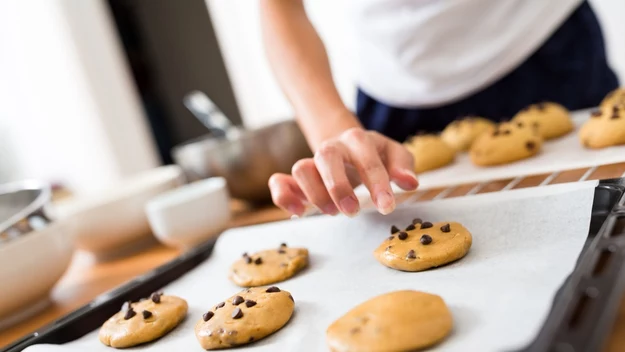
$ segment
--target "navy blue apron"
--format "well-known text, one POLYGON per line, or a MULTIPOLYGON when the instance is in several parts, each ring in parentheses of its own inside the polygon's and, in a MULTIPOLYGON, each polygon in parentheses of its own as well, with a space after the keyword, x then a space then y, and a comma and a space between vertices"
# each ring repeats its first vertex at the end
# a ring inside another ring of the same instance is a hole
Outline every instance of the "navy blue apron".
POLYGON ((366 129, 375 130, 398 141, 403 141, 409 136, 421 131, 434 132, 441 130, 456 118, 468 115, 477 115, 497 121, 509 119, 517 112, 529 104, 544 101, 554 101, 566 106, 570 111, 597 106, 606 94, 618 86, 618 79, 607 63, 604 42, 599 22, 589 4, 584 1, 537 51, 513 71, 486 88, 464 99, 441 106, 430 108, 399 108, 387 105, 359 90, 357 97, 357 115, 366 129))

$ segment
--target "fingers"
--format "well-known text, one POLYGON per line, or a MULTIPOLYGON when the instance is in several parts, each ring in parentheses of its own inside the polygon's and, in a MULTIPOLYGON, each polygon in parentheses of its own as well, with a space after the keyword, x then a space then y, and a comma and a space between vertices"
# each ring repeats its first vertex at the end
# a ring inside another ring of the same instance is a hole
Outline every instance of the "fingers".
POLYGON ((353 188, 346 173, 346 163, 349 158, 347 148, 337 140, 323 143, 319 149, 315 154, 314 161, 316 168, 328 194, 339 210, 349 216, 353 216, 357 214, 360 209, 360 205, 353 191, 353 188))
POLYGON ((349 216, 356 215, 361 208, 353 189, 359 178, 368 189, 375 205, 382 214, 387 214, 393 211, 396 205, 390 182, 391 180, 405 190, 415 190, 419 185, 413 170, 413 158, 411 153, 402 145, 374 132, 368 132, 361 129, 350 129, 342 134, 339 138, 330 140, 324 143, 315 154, 313 159, 302 159, 293 166, 292 175, 276 174, 271 177, 269 185, 274 203, 281 208, 300 217, 306 210, 306 200, 313 204, 324 213, 334 215, 340 211, 349 216))
POLYGON ((380 213, 385 214, 392 212, 395 208, 395 198, 391 188, 389 175, 381 158, 376 141, 372 137, 369 133, 361 129, 350 129, 343 134, 341 138, 344 145, 349 149, 349 160, 357 169, 361 179, 369 191, 373 201, 380 213))
POLYGON ((388 143, 384 143, 382 147, 386 166, 391 180, 401 188, 405 190, 415 190, 419 184, 416 176, 413 171, 414 169, 414 159, 411 153, 401 144, 390 140, 388 143))
POLYGON ((323 181, 318 171, 314 159, 309 158, 298 161, 292 168, 292 175, 305 196, 308 200, 324 213, 334 215, 338 213, 338 210, 329 194, 323 181))
POLYGON ((304 201, 306 199, 304 194, 293 177, 289 175, 277 173, 270 177, 268 184, 271 192, 272 199, 275 205, 291 214, 300 216, 304 213, 306 209, 304 201))

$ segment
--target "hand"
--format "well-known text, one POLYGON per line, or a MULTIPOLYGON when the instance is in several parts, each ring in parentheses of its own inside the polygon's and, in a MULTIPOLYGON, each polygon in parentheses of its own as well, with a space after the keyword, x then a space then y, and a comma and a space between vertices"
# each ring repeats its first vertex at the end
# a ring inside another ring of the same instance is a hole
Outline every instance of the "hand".
POLYGON ((413 158, 410 152, 399 143, 373 131, 367 131, 361 128, 350 128, 337 137, 324 141, 312 158, 301 159, 293 166, 291 175, 276 173, 270 178, 269 185, 274 203, 291 214, 301 216, 306 210, 306 202, 313 204, 324 213, 334 215, 341 212, 349 216, 355 216, 360 209, 359 201, 352 190, 362 181, 369 191, 373 201, 380 213, 387 214, 393 211, 396 205, 390 184, 391 180, 404 190, 415 190, 419 184, 413 170, 413 158))

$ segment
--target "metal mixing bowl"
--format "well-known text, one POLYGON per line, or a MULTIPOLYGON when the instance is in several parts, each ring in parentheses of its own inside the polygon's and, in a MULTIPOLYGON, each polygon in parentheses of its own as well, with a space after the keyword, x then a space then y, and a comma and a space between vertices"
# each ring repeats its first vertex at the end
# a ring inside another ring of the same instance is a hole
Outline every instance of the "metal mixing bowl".
POLYGON ((229 191, 233 197, 257 203, 264 203, 271 200, 268 184, 271 175, 278 172, 289 173, 294 163, 299 159, 313 156, 301 131, 294 121, 285 121, 255 130, 243 130, 235 140, 229 140, 225 138, 203 137, 178 146, 173 149, 172 155, 176 163, 182 167, 189 181, 218 176, 226 178, 229 191))
POLYGON ((49 220, 44 208, 50 204, 51 200, 51 190, 49 185, 33 181, 24 181, 22 182, 16 182, 0 185, 0 243, 9 241, 34 230, 39 230, 48 225, 49 220))

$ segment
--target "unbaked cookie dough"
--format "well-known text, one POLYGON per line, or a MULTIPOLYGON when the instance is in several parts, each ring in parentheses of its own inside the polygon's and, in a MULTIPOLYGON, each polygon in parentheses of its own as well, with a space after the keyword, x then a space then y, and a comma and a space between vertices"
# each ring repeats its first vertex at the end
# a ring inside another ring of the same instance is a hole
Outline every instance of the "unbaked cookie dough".
POLYGON ((478 166, 490 166, 504 164, 523 159, 536 155, 540 150, 542 146, 543 140, 537 129, 520 122, 506 122, 498 124, 493 132, 480 135, 471 147, 470 154, 471 161, 478 166))
POLYGON ((422 271, 449 263, 464 257, 471 247, 472 237, 469 231, 458 222, 439 222, 433 223, 414 218, 412 224, 401 230, 394 226, 391 229, 391 235, 374 251, 374 255, 379 262, 388 267, 404 271, 422 271))
POLYGON ((526 124, 538 130, 543 139, 547 140, 560 137, 567 134, 573 130, 574 126, 567 109, 563 106, 559 104, 551 102, 545 102, 543 103, 533 104, 527 107, 516 114, 511 122, 526 124))
POLYGON ((233 347, 257 341, 275 332, 284 326, 292 316, 294 309, 294 300, 290 293, 274 286, 270 287, 259 287, 246 289, 222 302, 217 304, 204 314, 195 327, 195 334, 202 348, 209 350, 233 347))
POLYGON ((165 295, 158 293, 153 293, 149 299, 142 300, 138 302, 127 302, 122 306, 122 310, 114 315, 104 323, 99 332, 99 340, 105 345, 117 348, 123 348, 130 347, 149 342, 159 338, 166 334, 177 326, 186 316, 188 307, 187 302, 183 299, 175 296, 165 295))
POLYGON ((442 298, 437 295, 417 291, 406 290, 392 292, 375 297, 357 306, 329 326, 326 332, 327 344, 332 352, 362 351, 375 352, 398 351, 410 351, 419 350, 433 345, 441 341, 450 334, 453 324, 452 315, 442 298))
POLYGON ((495 124, 491 121, 481 117, 470 116, 459 120, 457 120, 449 124, 443 131, 441 135, 443 141, 458 151, 467 151, 478 136, 483 133, 492 130, 495 124))
POLYGON ((604 107, 600 110, 592 113, 590 119, 584 123, 579 132, 579 139, 582 145, 586 147, 595 149, 625 144, 625 104, 621 104, 608 107, 604 107))
POLYGON ((414 136, 404 143, 406 147, 412 154, 414 158, 415 172, 420 173, 430 170, 436 169, 451 163, 455 157, 455 150, 449 145, 444 142, 440 136, 430 134, 428 135, 422 135, 414 136))
POLYGON ((609 107, 610 109, 613 105, 618 104, 625 104, 625 87, 621 87, 614 90, 607 95, 606 96, 603 100, 600 105, 603 108, 609 107))
POLYGON ((290 248, 284 242, 278 248, 260 251, 249 255, 246 253, 230 267, 229 277, 232 282, 242 287, 250 287, 266 285, 283 281, 293 276, 307 266, 309 254, 307 249, 303 248, 290 248))

